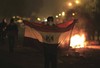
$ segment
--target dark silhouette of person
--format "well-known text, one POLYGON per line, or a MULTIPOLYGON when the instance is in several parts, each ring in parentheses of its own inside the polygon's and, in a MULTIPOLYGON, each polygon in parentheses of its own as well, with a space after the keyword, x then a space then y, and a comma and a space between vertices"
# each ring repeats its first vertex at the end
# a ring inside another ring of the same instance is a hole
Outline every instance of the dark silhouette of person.
POLYGON ((52 68, 57 68, 57 55, 58 47, 57 49, 58 45, 59 44, 52 44, 44 43, 44 52, 45 62, 44 60, 45 63, 44 68, 49 68, 50 66, 50 64, 52 68))
POLYGON ((3 18, 0 24, 0 42, 1 44, 5 42, 4 41, 6 36, 6 31, 7 23, 6 18, 3 18))
POLYGON ((15 23, 13 18, 11 18, 10 22, 7 27, 7 31, 6 29, 8 38, 9 46, 9 53, 13 53, 14 51, 15 42, 18 36, 18 27, 16 23, 15 23))
MULTIPOLYGON (((51 33, 50 35, 53 37, 50 37, 49 38, 49 33, 45 33, 48 35, 45 35, 45 42, 43 43, 44 49, 44 68, 49 68, 51 65, 51 68, 57 68, 57 57, 58 47, 58 43, 53 43, 54 38, 51 33), (51 39, 50 40, 50 38, 51 38, 51 39)), ((51 15, 50 17, 47 18, 47 25, 52 26, 54 26, 54 21, 53 23, 54 19, 51 15)))

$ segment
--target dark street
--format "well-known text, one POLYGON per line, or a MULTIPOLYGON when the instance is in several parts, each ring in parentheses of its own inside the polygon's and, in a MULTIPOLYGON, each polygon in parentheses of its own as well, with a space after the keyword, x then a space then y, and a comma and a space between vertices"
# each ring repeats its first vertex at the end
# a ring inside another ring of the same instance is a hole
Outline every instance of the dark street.
MULTIPOLYGON (((1 46, 0 44, 0 68, 9 68, 7 67, 12 68, 44 68, 44 60, 42 47, 36 46, 35 44, 32 48, 32 46, 25 46, 21 47, 17 45, 14 50, 16 51, 12 54, 9 54, 8 49, 8 45, 6 44, 7 45, 3 45, 1 46)), ((79 54, 75 52, 72 53, 74 54, 68 55, 67 56, 66 51, 62 51, 62 52, 58 54, 58 68, 99 68, 100 66, 99 67, 100 63, 100 53, 99 55, 100 50, 98 49, 83 48, 83 49, 78 50, 80 54, 79 54), (63 52, 64 54, 61 53, 63 52)), ((30 45, 32 44, 33 46, 32 42, 32 40, 30 44, 30 45)))

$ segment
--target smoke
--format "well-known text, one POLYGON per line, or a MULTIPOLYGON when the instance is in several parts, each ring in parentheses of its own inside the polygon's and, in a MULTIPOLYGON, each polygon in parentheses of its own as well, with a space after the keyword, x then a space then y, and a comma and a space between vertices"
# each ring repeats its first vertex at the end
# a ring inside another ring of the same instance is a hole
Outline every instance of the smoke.
POLYGON ((40 7, 40 10, 38 14, 39 17, 46 17, 54 15, 60 12, 62 5, 62 0, 43 0, 43 5, 41 9, 40 7))

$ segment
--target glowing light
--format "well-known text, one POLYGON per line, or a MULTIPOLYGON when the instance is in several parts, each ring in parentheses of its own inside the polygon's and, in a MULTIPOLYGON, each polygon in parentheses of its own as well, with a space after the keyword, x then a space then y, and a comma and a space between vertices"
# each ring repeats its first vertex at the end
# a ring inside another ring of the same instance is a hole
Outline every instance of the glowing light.
POLYGON ((17 20, 17 22, 22 23, 24 21, 22 20, 17 20))
POLYGON ((68 2, 68 6, 72 6, 72 5, 71 1, 69 4, 68 2))
POLYGON ((20 16, 16 16, 16 18, 20 18, 20 16))
POLYGON ((41 19, 39 18, 36 19, 39 21, 41 21, 41 19))
POLYGON ((81 48, 85 46, 85 35, 84 34, 80 35, 77 34, 71 37, 70 47, 71 46, 73 48, 81 48))
POLYGON ((44 22, 47 22, 47 19, 44 19, 44 22))
POLYGON ((14 15, 13 18, 16 18, 14 15))
POLYGON ((62 12, 62 16, 65 16, 65 12, 62 12))
POLYGON ((61 16, 61 14, 58 15, 61 16))
POLYGON ((75 16, 75 13, 72 13, 73 16, 75 16))
POLYGON ((74 2, 77 4, 81 3, 77 0, 74 2))
POLYGON ((58 18, 58 15, 56 15, 56 18, 58 18))

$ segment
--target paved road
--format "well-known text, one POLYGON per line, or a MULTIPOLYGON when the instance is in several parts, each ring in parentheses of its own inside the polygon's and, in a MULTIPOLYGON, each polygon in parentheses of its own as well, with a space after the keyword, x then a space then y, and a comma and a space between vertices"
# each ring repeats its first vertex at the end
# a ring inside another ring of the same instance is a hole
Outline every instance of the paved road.
MULTIPOLYGON (((10 55, 8 52, 8 45, 1 45, 0 48, 0 68, 44 68, 43 64, 44 66, 44 63, 43 50, 38 47, 21 47, 17 46, 15 47, 15 51, 13 55, 10 55)), ((77 49, 76 51, 78 52, 74 52, 74 50, 69 51, 71 52, 69 56, 67 52, 66 50, 65 52, 65 50, 58 54, 59 55, 58 60, 58 68, 99 68, 100 66, 99 67, 100 63, 100 51, 99 49, 83 48, 81 49, 77 49)))

